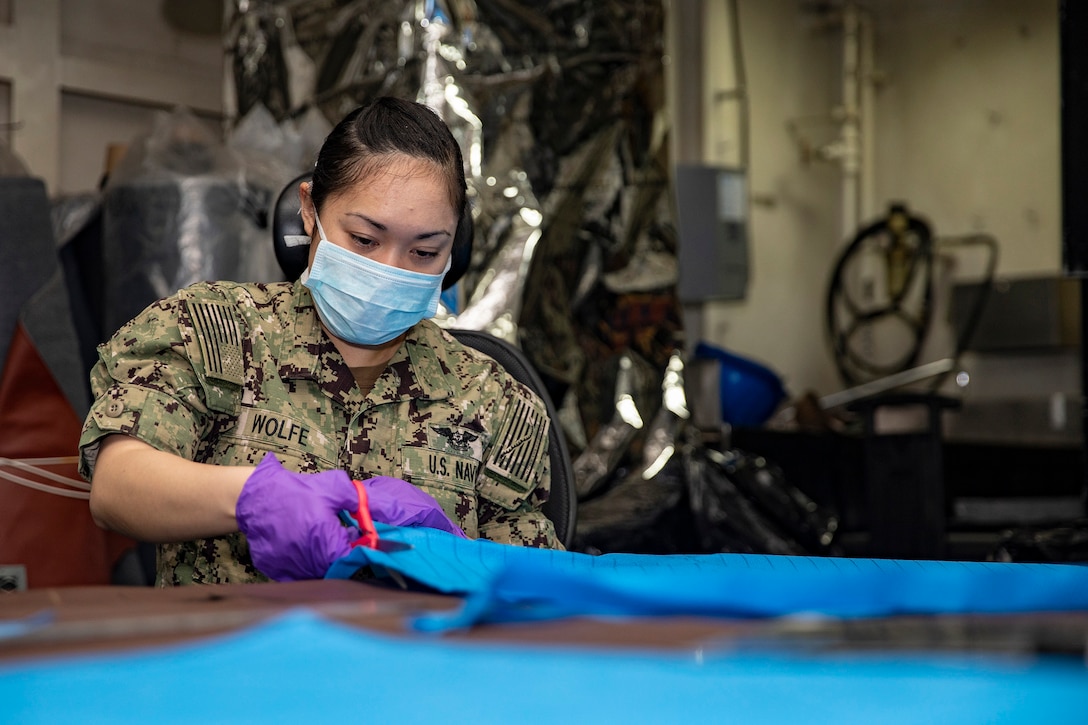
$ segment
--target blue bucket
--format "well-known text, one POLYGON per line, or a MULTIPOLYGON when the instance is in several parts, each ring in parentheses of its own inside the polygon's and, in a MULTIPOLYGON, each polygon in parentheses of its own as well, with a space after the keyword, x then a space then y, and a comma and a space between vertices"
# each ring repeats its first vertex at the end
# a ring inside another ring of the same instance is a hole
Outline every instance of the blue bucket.
POLYGON ((720 402, 723 421, 735 427, 759 427, 767 421, 785 398, 787 393, 779 376, 768 368, 756 362, 700 341, 695 350, 695 358, 717 360, 720 364, 720 402))

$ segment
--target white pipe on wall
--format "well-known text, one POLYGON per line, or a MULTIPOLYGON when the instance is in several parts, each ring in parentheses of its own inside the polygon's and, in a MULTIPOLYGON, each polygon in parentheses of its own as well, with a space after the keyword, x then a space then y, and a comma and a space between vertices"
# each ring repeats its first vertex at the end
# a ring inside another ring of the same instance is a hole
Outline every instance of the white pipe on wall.
POLYGON ((864 221, 874 218, 879 212, 875 195, 875 44, 872 16, 867 12, 862 12, 859 16, 859 65, 857 69, 859 88, 859 127, 861 139, 860 149, 859 208, 860 219, 864 221))
MULTIPOLYGON (((860 224, 863 214, 871 210, 862 204, 872 204, 870 183, 871 176, 869 164, 871 164, 870 142, 872 98, 868 94, 868 83, 863 82, 863 45, 869 42, 869 32, 862 32, 862 14, 855 2, 846 2, 838 18, 842 28, 840 91, 841 95, 840 104, 832 113, 839 126, 837 138, 819 149, 819 157, 838 163, 841 173, 840 223, 842 240, 851 238, 860 224)), ((872 55, 867 47, 864 53, 872 55)))
POLYGON ((844 239, 853 235, 859 224, 860 127, 859 97, 859 12, 855 2, 848 2, 843 9, 842 86, 842 116, 840 161, 842 170, 841 220, 844 239))

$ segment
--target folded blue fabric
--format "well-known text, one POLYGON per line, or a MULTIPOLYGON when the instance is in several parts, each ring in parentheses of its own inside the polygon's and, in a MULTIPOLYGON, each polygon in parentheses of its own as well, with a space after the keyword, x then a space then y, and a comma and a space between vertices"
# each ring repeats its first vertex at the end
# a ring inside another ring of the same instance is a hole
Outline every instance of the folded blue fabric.
POLYGON ((480 540, 461 539, 437 530, 379 526, 379 536, 411 545, 400 551, 379 551, 359 546, 331 567, 326 578, 349 578, 361 567, 370 566, 378 577, 390 571, 430 589, 467 596, 459 610, 419 617, 413 624, 422 631, 466 627, 479 623, 535 620, 574 616, 636 616, 681 615, 737 617, 770 617, 809 614, 843 618, 946 613, 1008 613, 1030 611, 1067 611, 1088 609, 1088 568, 1080 565, 929 561, 731 554, 679 555, 606 554, 600 556, 511 546, 480 540))

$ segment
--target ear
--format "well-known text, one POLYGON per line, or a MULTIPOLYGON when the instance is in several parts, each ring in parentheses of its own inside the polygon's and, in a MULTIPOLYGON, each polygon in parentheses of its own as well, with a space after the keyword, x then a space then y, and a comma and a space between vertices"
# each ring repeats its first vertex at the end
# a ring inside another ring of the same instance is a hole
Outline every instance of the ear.
POLYGON ((302 218, 303 226, 306 234, 312 238, 315 230, 315 207, 311 196, 312 181, 307 180, 299 183, 298 192, 300 205, 299 212, 302 218))

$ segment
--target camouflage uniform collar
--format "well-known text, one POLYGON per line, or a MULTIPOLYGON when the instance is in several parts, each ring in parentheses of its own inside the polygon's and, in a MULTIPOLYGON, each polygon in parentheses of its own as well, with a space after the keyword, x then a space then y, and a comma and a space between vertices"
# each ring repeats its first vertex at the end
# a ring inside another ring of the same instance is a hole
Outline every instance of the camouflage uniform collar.
POLYGON ((322 331, 310 291, 301 282, 295 281, 293 289, 291 307, 287 314, 293 316, 292 323, 282 342, 285 347, 280 356, 284 378, 293 379, 317 379, 317 374, 319 357, 326 345, 332 348, 331 343, 322 331))
MULTIPOLYGON (((396 387, 387 385, 385 379, 386 373, 377 381, 373 394, 386 399, 411 398, 443 399, 450 397, 454 388, 450 378, 452 366, 447 360, 445 349, 449 343, 435 324, 426 319, 410 329, 404 341, 386 366, 393 369, 398 379, 396 387)), ((281 356, 285 378, 317 380, 325 389, 337 389, 347 397, 345 387, 351 388, 352 378, 344 379, 342 375, 351 373, 338 350, 322 329, 310 291, 297 281, 293 291, 294 334, 286 337, 283 343, 288 346, 281 356)))
POLYGON ((410 362, 412 376, 421 396, 433 400, 451 397, 455 388, 454 364, 447 354, 449 342, 440 328, 430 320, 423 320, 410 329, 404 343, 397 352, 390 364, 394 365, 405 358, 410 362))

